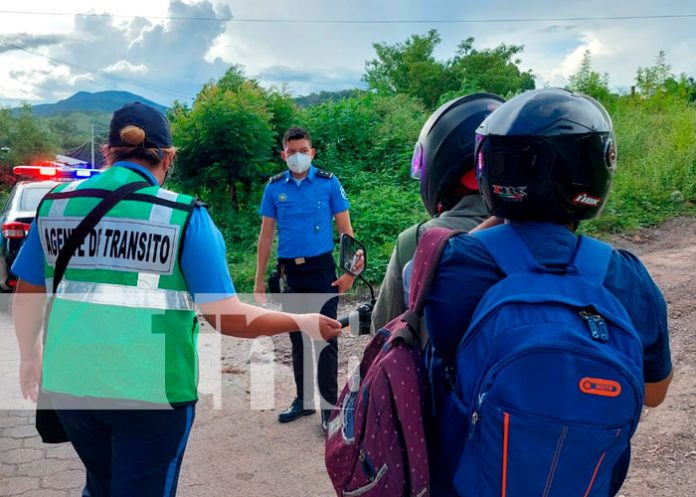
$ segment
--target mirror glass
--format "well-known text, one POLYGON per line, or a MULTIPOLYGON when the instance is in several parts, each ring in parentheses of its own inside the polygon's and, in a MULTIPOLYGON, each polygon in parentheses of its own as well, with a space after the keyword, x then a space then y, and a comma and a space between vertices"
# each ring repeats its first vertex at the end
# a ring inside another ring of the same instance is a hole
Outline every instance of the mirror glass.
POLYGON ((342 234, 340 242, 340 266, 343 271, 357 277, 365 270, 367 263, 366 251, 365 246, 354 238, 346 234, 342 234))

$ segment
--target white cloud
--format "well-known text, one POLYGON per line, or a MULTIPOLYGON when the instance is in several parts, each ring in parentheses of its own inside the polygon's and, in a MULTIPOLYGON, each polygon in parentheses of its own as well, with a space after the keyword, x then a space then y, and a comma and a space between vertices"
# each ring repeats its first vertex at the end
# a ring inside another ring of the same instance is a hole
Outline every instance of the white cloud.
POLYGON ((121 73, 144 74, 149 71, 148 67, 144 64, 135 65, 125 60, 121 60, 104 68, 102 72, 109 73, 121 73))
POLYGON ((588 33, 577 47, 564 57, 560 64, 549 73, 546 80, 550 82, 552 86, 564 86, 568 83, 569 77, 577 72, 583 59, 585 52, 589 51, 593 59, 604 54, 610 53, 602 44, 600 40, 596 39, 592 33, 588 33))
MULTIPOLYGON (((25 75, 13 78, 0 76, 0 102, 13 103, 20 99, 32 101, 51 101, 63 96, 66 90, 73 93, 79 90, 96 91, 110 89, 124 89, 165 104, 175 99, 189 101, 207 80, 221 76, 229 65, 218 59, 209 61, 204 58, 215 41, 225 30, 225 22, 209 22, 204 30, 196 18, 230 17, 231 13, 227 6, 214 7, 208 0, 188 4, 180 0, 170 0, 166 11, 158 13, 155 18, 124 18, 105 15, 78 15, 74 16, 72 30, 61 35, 60 43, 49 44, 46 35, 25 38, 23 45, 0 53, 0 64, 22 69, 25 75), (44 70, 44 77, 31 80, 30 71, 44 70), (30 42, 36 45, 49 45, 30 50, 30 42), (183 19, 165 21, 162 16, 183 19), (30 88, 21 88, 28 83, 30 88)), ((4 15, 0 14, 0 27, 3 26, 4 15)), ((142 8, 134 9, 130 12, 142 12, 142 8)))

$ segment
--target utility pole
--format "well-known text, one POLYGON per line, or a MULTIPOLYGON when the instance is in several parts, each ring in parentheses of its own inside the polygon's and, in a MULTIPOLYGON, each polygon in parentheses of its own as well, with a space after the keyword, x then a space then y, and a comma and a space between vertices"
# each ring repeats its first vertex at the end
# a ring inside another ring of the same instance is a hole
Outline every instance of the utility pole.
POLYGON ((91 168, 94 169, 96 168, 95 160, 94 139, 94 124, 92 124, 91 127, 91 168))

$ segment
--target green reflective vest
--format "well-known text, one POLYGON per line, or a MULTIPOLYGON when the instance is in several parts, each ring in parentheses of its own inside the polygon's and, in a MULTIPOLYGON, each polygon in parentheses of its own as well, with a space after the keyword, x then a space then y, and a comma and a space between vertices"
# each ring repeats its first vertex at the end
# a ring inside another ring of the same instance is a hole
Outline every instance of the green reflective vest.
MULTIPOLYGON (((197 363, 196 344, 198 325, 192 300, 179 264, 179 257, 186 227, 195 203, 193 198, 152 186, 137 191, 115 205, 85 239, 72 258, 56 293, 47 323, 43 369, 43 388, 48 391, 78 396, 141 401, 152 403, 178 403, 195 401, 197 397, 197 363)), ((37 225, 45 257, 46 288, 50 293, 57 255, 71 231, 108 193, 127 183, 142 181, 141 175, 125 167, 112 167, 101 174, 87 180, 60 185, 41 202, 37 215, 37 225)))

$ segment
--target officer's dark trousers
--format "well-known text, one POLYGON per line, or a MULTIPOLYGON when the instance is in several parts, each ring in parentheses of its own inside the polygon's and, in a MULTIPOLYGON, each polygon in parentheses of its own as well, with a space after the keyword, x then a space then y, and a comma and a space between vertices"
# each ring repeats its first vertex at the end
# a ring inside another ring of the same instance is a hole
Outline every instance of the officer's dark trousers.
MULTIPOLYGON (((286 276, 289 296, 283 299, 283 311, 297 313, 317 312, 335 319, 337 315, 338 297, 330 297, 339 291, 330 284, 336 280, 335 266, 332 255, 328 254, 309 259, 306 263, 297 265, 291 260, 279 259, 279 265, 286 276), (296 294, 311 294, 301 298, 296 294)), ((313 388, 314 382, 311 376, 307 377, 313 370, 312 340, 300 331, 291 333, 293 368, 297 397, 304 400, 306 408, 313 408, 314 393, 313 388)), ((337 339, 333 338, 327 342, 315 341, 314 348, 318 351, 317 379, 322 409, 331 409, 337 401, 337 360, 338 352, 337 339)))
POLYGON ((58 415, 70 440, 86 469, 87 475, 87 486, 83 495, 93 497, 172 497, 176 495, 178 476, 189 434, 195 415, 195 405, 188 405, 164 410, 58 410, 58 415))

